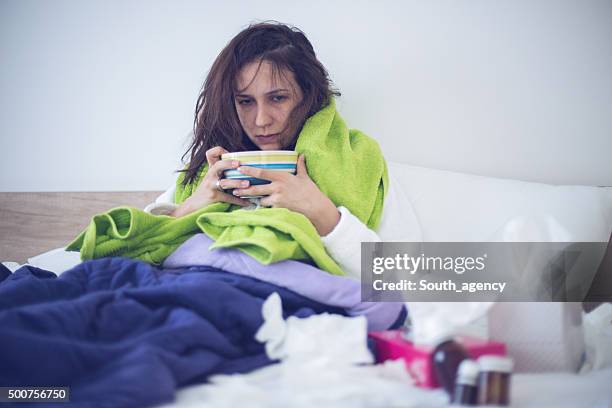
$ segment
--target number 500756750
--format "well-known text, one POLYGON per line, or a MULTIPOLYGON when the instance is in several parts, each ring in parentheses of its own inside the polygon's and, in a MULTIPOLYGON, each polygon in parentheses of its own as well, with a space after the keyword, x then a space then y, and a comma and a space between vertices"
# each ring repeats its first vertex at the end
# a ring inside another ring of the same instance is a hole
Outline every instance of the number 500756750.
POLYGON ((0 402, 40 402, 47 401, 52 402, 69 401, 69 387, 0 387, 0 402))

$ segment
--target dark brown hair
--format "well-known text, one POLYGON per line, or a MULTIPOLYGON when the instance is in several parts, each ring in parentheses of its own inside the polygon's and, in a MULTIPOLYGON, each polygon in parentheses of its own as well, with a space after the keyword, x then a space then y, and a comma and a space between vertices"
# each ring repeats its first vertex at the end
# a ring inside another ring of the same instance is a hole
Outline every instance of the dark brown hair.
POLYGON ((215 146, 220 146, 231 152, 259 149, 247 136, 242 127, 235 109, 234 98, 236 76, 243 66, 252 62, 269 62, 277 76, 285 69, 291 71, 303 93, 302 102, 294 109, 289 118, 290 126, 295 129, 293 144, 290 148, 294 148, 297 136, 307 118, 311 116, 328 104, 330 97, 341 95, 333 87, 326 70, 317 58, 313 47, 302 31, 294 27, 274 21, 251 24, 231 40, 216 58, 207 76, 196 104, 194 124, 194 138, 181 160, 189 155, 190 159, 187 168, 178 171, 186 173, 183 181, 184 185, 192 182, 197 175, 199 169, 206 161, 206 151, 215 146))

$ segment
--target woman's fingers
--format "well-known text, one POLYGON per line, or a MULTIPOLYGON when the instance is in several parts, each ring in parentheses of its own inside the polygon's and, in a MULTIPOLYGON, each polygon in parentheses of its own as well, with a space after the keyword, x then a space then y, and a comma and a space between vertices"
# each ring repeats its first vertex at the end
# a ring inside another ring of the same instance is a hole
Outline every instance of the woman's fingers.
POLYGON ((222 154, 229 153, 227 150, 220 146, 216 146, 206 151, 206 158, 210 169, 216 162, 217 162, 221 160, 221 156, 222 154))
POLYGON ((234 189, 233 194, 238 196, 242 196, 246 195, 251 196, 268 196, 275 192, 271 184, 265 184, 267 185, 250 186, 252 187, 244 188, 234 189))
POLYGON ((306 168, 305 158, 304 154, 301 154, 298 158, 297 164, 296 167, 296 175, 301 177, 302 176, 308 176, 307 167, 306 168))
POLYGON ((249 185, 249 181, 247 180, 229 179, 220 179, 219 182, 220 187, 224 189, 225 190, 230 189, 243 188, 247 188, 249 185))
POLYGON ((220 199, 219 197, 220 201, 221 201, 242 206, 246 206, 251 205, 251 202, 245 199, 242 199, 238 197, 232 196, 231 194, 223 193, 222 193, 220 199))
POLYGON ((223 176, 223 171, 230 169, 240 167, 240 162, 236 160, 220 160, 210 167, 208 173, 214 175, 215 178, 219 178, 223 176))
POLYGON ((266 170, 261 168, 246 165, 239 167, 239 170, 242 174, 253 177, 271 181, 278 181, 283 180, 291 174, 286 172, 266 170))
POLYGON ((274 207, 276 203, 272 196, 267 196, 260 198, 259 204, 263 207, 272 208, 274 207))
POLYGON ((202 191, 209 191, 218 189, 216 183, 222 176, 223 171, 228 169, 235 168, 239 166, 239 162, 230 160, 218 160, 213 166, 209 168, 202 183, 197 187, 197 190, 202 191))

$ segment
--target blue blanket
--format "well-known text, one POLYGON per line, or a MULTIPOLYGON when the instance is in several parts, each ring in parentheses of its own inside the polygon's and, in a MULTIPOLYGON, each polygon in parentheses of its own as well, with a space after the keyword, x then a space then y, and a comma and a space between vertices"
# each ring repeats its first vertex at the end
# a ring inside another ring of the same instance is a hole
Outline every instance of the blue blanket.
POLYGON ((13 274, 0 274, 0 386, 70 386, 70 401, 88 406, 126 407, 145 407, 172 400, 177 387, 203 382, 212 374, 245 372, 272 363, 265 354, 263 346, 253 338, 262 321, 261 304, 271 293, 276 292, 281 296, 285 315, 307 316, 324 312, 345 314, 343 309, 322 304, 275 285, 207 266, 173 269, 159 269, 143 262, 122 258, 104 258, 82 263, 58 277, 53 273, 25 265, 13 274))

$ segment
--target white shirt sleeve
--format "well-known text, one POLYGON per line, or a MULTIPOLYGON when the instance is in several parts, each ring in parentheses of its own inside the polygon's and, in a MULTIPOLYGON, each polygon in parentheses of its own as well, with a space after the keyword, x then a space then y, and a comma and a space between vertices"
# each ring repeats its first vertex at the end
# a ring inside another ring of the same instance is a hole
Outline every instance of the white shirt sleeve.
POLYGON ((346 208, 342 206, 338 208, 341 214, 340 220, 332 231, 321 239, 329 254, 347 274, 347 276, 358 280, 361 278, 361 242, 380 242, 381 240, 377 233, 369 228, 356 217, 346 208))

